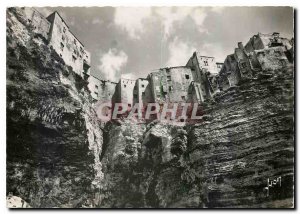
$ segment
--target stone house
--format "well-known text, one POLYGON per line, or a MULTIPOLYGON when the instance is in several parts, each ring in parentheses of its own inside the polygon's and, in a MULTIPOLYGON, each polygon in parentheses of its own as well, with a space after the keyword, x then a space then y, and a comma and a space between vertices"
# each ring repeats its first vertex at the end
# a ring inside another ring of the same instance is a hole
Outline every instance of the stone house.
POLYGON ((257 59, 260 65, 262 70, 274 70, 286 67, 287 66, 292 66, 285 53, 285 48, 281 46, 277 46, 279 47, 273 47, 260 50, 255 50, 254 52, 257 59))
POLYGON ((135 84, 136 81, 134 80, 124 78, 120 78, 119 82, 116 85, 114 94, 112 98, 113 105, 115 103, 122 103, 127 105, 129 109, 130 108, 131 108, 133 104, 133 91, 135 84))
POLYGON ((90 76, 90 61, 91 56, 89 52, 85 49, 83 44, 80 41, 70 30, 67 24, 59 14, 58 12, 54 12, 47 17, 47 19, 51 24, 49 35, 49 44, 60 56, 64 60, 67 65, 71 66, 76 73, 82 77, 86 79, 90 76))
POLYGON ((138 78, 135 83, 135 85, 133 91, 133 105, 135 105, 137 103, 141 104, 140 106, 144 105, 143 104, 143 97, 145 97, 145 91, 149 83, 149 81, 147 79, 143 78, 138 78))
POLYGON ((43 36, 47 41, 49 46, 53 48, 56 52, 64 61, 67 65, 71 66, 75 73, 76 73, 86 80, 90 75, 90 64, 91 57, 90 53, 86 50, 84 46, 76 36, 72 33, 67 24, 57 11, 54 12, 47 17, 46 18, 33 8, 25 7, 24 6, 23 10, 26 17, 28 21, 33 27, 33 31, 43 36))
POLYGON ((184 66, 177 66, 179 67, 162 68, 155 72, 151 72, 148 76, 149 86, 145 92, 144 103, 151 103, 155 102, 161 104, 168 102, 175 102, 173 103, 183 102, 187 101, 188 97, 188 89, 190 85, 193 80, 193 75, 190 67, 184 66))
POLYGON ((88 83, 88 87, 91 93, 91 95, 94 101, 98 101, 99 100, 103 102, 111 101, 112 98, 114 94, 117 83, 107 80, 102 80, 92 75, 91 75, 88 80, 89 84, 88 83))
POLYGON ((33 31, 41 35, 48 41, 48 35, 50 28, 51 25, 49 21, 39 12, 36 9, 28 7, 23 7, 25 8, 22 8, 27 19, 28 23, 30 23, 33 28, 33 31))
POLYGON ((199 52, 194 52, 192 56, 188 61, 186 65, 187 66, 191 68, 193 76, 193 80, 201 85, 199 89, 202 89, 198 92, 201 93, 200 100, 202 102, 207 99, 211 98, 211 97, 213 93, 214 92, 209 80, 207 74, 212 73, 217 73, 217 65, 214 57, 202 56, 201 56, 199 52))

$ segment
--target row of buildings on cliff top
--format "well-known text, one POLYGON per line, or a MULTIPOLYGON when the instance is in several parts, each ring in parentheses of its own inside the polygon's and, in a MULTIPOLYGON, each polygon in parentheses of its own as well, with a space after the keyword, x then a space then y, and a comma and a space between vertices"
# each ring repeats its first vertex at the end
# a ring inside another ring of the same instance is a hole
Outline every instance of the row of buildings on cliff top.
POLYGON ((85 49, 83 45, 70 30, 67 24, 57 12, 52 13, 47 17, 42 16, 39 12, 32 8, 23 8, 25 13, 35 32, 40 34, 47 40, 49 44, 65 62, 65 63, 73 68, 73 70, 83 78, 89 81, 89 87, 93 101, 102 101, 116 103, 125 103, 130 107, 137 103, 145 105, 149 103, 182 102, 196 102, 200 103, 213 97, 215 93, 229 88, 238 84, 241 79, 253 77, 259 70, 279 69, 284 67, 293 65, 294 57, 294 40, 280 37, 280 33, 265 34, 259 33, 250 38, 245 47, 240 41, 233 53, 227 56, 224 62, 216 62, 214 57, 210 56, 204 56, 199 52, 194 52, 186 64, 182 66, 161 68, 151 72, 146 78, 141 78, 134 80, 121 78, 118 83, 106 80, 102 80, 90 75, 90 53, 85 49))

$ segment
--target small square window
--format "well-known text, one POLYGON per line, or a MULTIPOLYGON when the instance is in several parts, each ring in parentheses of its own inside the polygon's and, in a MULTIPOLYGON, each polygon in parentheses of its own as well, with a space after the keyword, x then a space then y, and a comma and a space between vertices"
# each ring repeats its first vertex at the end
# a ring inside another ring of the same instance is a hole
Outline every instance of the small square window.
POLYGON ((124 88, 126 88, 126 85, 124 85, 124 88))
POLYGON ((144 84, 140 85, 144 88, 144 84))
POLYGON ((189 75, 186 74, 185 77, 187 79, 189 79, 189 75))
POLYGON ((169 91, 172 91, 172 86, 169 86, 169 91))
POLYGON ((95 88, 98 89, 98 85, 95 85, 95 88))

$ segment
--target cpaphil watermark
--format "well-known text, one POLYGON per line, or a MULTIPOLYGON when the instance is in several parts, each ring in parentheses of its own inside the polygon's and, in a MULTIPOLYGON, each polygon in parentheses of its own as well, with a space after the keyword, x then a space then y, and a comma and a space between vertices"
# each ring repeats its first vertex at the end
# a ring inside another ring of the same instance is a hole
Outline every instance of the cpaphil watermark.
POLYGON ((95 107, 97 114, 99 120, 105 122, 116 120, 125 119, 129 119, 135 121, 139 123, 147 122, 155 120, 165 123, 176 123, 193 124, 201 122, 203 119, 203 107, 197 103, 159 103, 146 103, 148 104, 135 103, 132 107, 132 105, 125 102, 119 103, 114 103, 107 101, 109 102, 98 102, 95 107))

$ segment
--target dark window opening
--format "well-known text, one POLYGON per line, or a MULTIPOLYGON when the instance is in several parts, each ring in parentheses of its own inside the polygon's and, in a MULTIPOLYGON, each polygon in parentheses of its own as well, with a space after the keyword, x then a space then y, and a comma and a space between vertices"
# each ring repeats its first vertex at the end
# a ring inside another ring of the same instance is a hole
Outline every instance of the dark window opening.
POLYGON ((95 85, 95 88, 98 89, 98 85, 95 85))
POLYGON ((185 100, 185 96, 181 96, 182 100, 186 101, 185 100))
POLYGON ((131 104, 128 104, 128 107, 131 107, 131 104))
POLYGON ((64 48, 64 44, 62 43, 60 43, 60 48, 62 52, 64 48))
POLYGON ((124 88, 126 88, 126 85, 124 85, 124 88))
POLYGON ((172 86, 169 86, 169 91, 172 91, 172 86))
POLYGON ((171 76, 168 75, 167 78, 168 81, 171 81, 171 76))
POLYGON ((187 79, 189 79, 189 75, 186 74, 185 77, 187 79))
POLYGON ((63 28, 63 32, 65 33, 66 32, 66 28, 64 26, 63 28))
POLYGON ((144 84, 142 84, 143 89, 144 88, 144 84))

